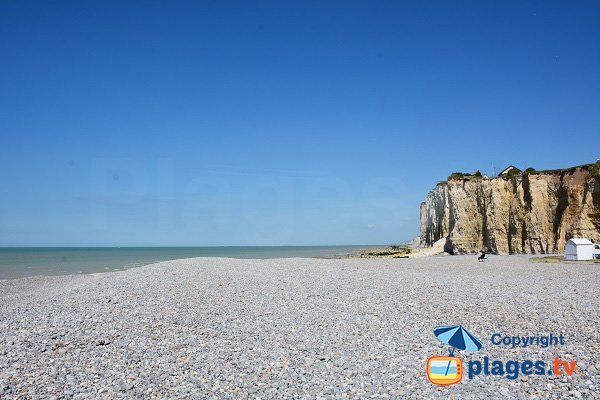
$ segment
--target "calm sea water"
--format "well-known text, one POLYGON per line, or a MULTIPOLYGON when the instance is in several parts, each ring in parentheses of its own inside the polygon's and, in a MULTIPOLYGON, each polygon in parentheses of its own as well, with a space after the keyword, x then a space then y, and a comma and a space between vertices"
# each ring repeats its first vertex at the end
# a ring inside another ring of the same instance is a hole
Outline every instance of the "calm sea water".
POLYGON ((39 275, 57 275, 102 272, 126 269, 151 263, 181 258, 200 257, 262 258, 307 257, 331 257, 336 255, 347 254, 362 248, 367 248, 375 246, 276 246, 272 247, 156 247, 84 248, 80 247, 72 248, 0 248, 0 280, 39 275))

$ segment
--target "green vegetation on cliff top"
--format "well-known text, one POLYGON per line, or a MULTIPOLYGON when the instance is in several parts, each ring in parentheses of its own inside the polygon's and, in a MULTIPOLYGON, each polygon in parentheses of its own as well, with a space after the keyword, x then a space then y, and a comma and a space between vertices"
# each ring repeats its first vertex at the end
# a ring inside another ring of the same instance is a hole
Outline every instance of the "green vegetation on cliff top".
MULTIPOLYGON (((586 170, 590 172, 589 179, 595 176, 600 176, 600 159, 596 163, 590 164, 586 164, 567 168, 550 170, 539 170, 529 167, 524 172, 512 171, 503 176, 496 176, 486 179, 494 179, 498 178, 509 179, 513 177, 527 175, 556 175, 572 173, 576 172, 578 170, 586 170)), ((478 169, 475 173, 455 172, 448 176, 447 181, 438 181, 437 184, 442 185, 450 181, 468 181, 478 179, 483 179, 484 177, 478 169)))

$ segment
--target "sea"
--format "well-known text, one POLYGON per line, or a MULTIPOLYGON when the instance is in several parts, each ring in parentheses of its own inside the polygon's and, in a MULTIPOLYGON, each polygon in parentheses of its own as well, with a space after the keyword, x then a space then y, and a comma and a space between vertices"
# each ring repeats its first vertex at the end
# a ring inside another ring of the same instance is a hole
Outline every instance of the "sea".
POLYGON ((40 275, 57 275, 80 274, 116 271, 168 260, 197 257, 224 257, 246 259, 250 258, 263 259, 296 257, 319 258, 330 258, 351 253, 361 249, 377 247, 373 246, 347 245, 349 246, 242 246, 220 247, 0 247, 0 280, 12 279, 40 275))

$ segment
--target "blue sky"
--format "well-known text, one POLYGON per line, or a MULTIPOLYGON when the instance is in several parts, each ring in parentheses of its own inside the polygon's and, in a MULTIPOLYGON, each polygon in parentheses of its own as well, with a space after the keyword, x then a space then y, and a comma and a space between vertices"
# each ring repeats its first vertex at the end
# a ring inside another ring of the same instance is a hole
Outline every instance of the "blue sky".
POLYGON ((418 234, 419 205, 430 189, 452 172, 481 170, 486 174, 510 164, 541 169, 578 165, 598 159, 600 118, 600 3, 596 1, 426 1, 329 1, 309 2, 228 1, 66 2, 1 1, 0 12, 0 246, 257 245, 378 244, 407 240, 418 234))

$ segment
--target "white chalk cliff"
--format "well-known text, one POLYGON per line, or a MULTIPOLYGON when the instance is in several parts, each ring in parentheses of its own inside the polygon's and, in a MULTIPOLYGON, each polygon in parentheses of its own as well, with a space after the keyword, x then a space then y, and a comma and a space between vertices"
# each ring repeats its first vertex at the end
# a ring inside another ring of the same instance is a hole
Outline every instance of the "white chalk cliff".
POLYGON ((474 252, 484 249, 499 253, 551 253, 562 252, 566 241, 573 237, 583 237, 600 243, 600 162, 562 170, 525 173, 512 176, 491 178, 470 176, 439 183, 427 196, 420 208, 420 245, 426 247, 431 246, 441 239, 445 239, 444 251, 454 254, 474 252))

